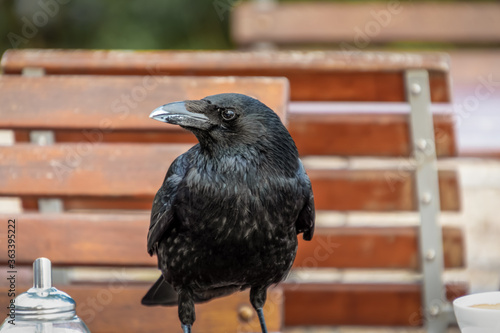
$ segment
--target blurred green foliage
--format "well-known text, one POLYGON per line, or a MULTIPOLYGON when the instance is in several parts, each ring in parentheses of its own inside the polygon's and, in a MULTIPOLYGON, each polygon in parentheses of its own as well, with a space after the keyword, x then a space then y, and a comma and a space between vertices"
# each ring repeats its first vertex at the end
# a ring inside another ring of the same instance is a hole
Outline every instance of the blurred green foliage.
MULTIPOLYGON (((83 48, 106 49, 228 49, 233 47, 229 35, 229 13, 238 0, 106 0, 0 0, 0 53, 9 48, 83 48)), ((428 0, 432 1, 454 1, 452 0, 428 0)), ((289 1, 308 1, 306 0, 285 0, 289 1)), ((339 1, 354 1, 352 0, 335 0, 339 1)))
POLYGON ((0 0, 0 53, 9 48, 84 48, 107 49, 223 49, 232 48, 228 34, 229 14, 232 2, 228 0, 217 2, 210 0, 107 0, 0 0))

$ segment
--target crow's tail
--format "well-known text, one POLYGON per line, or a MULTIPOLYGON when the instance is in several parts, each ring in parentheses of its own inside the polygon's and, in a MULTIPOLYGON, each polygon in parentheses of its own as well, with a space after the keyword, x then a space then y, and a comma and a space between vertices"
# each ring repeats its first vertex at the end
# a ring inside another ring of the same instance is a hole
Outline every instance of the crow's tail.
POLYGON ((164 280, 163 276, 160 276, 158 280, 154 284, 142 299, 141 304, 149 306, 159 305, 168 306, 173 306, 178 304, 178 294, 170 284, 164 280))

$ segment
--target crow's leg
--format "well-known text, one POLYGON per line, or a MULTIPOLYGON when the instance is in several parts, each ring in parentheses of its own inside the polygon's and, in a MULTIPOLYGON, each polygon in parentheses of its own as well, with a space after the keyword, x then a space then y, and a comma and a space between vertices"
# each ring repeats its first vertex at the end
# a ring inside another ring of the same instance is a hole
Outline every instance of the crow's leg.
POLYGON ((250 300, 252 305, 256 311, 257 312, 261 327, 262 331, 262 333, 268 333, 263 312, 263 307, 265 303, 267 294, 267 287, 252 287, 250 291, 250 300))
POLYGON ((256 310, 257 312, 261 327, 262 333, 268 333, 264 316, 262 308, 257 308, 256 310))
POLYGON ((191 289, 184 289, 184 288, 179 291, 179 295, 178 312, 179 318, 182 324, 183 333, 191 333, 191 327, 195 320, 195 310, 193 296, 191 289))

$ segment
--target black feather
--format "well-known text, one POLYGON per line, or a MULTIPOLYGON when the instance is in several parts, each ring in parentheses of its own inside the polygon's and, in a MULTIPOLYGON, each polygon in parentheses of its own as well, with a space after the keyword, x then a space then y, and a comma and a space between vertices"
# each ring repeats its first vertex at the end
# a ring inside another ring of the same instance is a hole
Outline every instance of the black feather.
POLYGON ((179 116, 170 114, 169 104, 163 107, 167 116, 161 119, 175 119, 175 123, 192 131, 200 142, 173 162, 153 202, 147 249, 150 254, 156 254, 162 275, 144 298, 143 303, 150 305, 175 305, 172 289, 178 293, 179 315, 183 325, 191 325, 194 320, 194 303, 205 301, 251 287, 251 303, 257 308, 263 304, 267 287, 284 279, 291 268, 297 249, 297 234, 303 233, 303 239, 310 240, 314 232, 314 200, 309 179, 299 158, 297 149, 290 135, 276 114, 258 100, 239 94, 221 94, 207 97, 200 101, 184 101, 186 110, 179 116))
POLYGON ((178 304, 178 294, 171 285, 164 280, 163 276, 160 276, 143 298, 141 302, 144 305, 159 305, 170 306, 178 304))

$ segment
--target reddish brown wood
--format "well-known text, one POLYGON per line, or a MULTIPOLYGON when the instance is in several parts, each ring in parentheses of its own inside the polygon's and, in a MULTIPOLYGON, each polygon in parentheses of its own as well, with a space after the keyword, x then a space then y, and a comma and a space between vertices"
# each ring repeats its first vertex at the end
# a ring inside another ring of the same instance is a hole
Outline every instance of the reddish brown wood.
POLYGON ((346 57, 344 52, 328 51, 265 51, 261 52, 221 51, 132 51, 110 50, 75 50, 39 49, 10 49, 3 54, 0 65, 6 74, 20 74, 23 68, 29 67, 42 68, 49 74, 95 74, 116 73, 138 75, 158 75, 173 69, 181 71, 248 69, 255 70, 266 69, 294 69, 298 67, 311 70, 322 70, 345 71, 353 70, 370 71, 400 71, 409 68, 418 68, 442 71, 449 71, 449 59, 445 54, 437 53, 421 53, 359 52, 346 57))
MULTIPOLYGON (((30 144, 19 144, 14 147, 0 147, 0 170, 3 175, 0 179, 0 195, 6 196, 37 197, 67 197, 88 199, 103 205, 108 197, 115 203, 121 198, 128 200, 135 198, 142 200, 151 200, 160 185, 166 171, 173 159, 188 149, 190 145, 179 145, 99 144, 81 143, 39 147, 35 149, 30 144)), ((416 210, 413 173, 403 170, 346 170, 312 169, 308 170, 315 195, 316 208, 322 210, 342 210, 395 211, 416 210)), ((460 206, 456 171, 440 171, 441 209, 446 210, 458 210, 460 206)))
POLYGON ((4 176, 0 177, 0 185, 7 195, 33 196, 74 196, 151 197, 158 189, 170 164, 175 158, 189 149, 191 145, 138 145, 130 144, 118 145, 93 143, 86 143, 36 147, 29 144, 20 144, 10 147, 0 147, 0 169, 4 176))
MULTIPOLYGON (((147 307, 140 304, 141 299, 151 285, 134 285, 117 278, 106 284, 72 286, 60 285, 55 286, 71 295, 77 303, 77 314, 87 325, 92 333, 99 333, 176 332, 181 330, 177 312, 177 307, 147 307)), ((256 314, 252 312, 252 316, 249 322, 243 322, 237 314, 242 306, 250 306, 248 291, 211 301, 207 303, 196 305, 196 321, 193 328, 194 332, 218 333, 223 332, 256 332, 261 329, 256 314)), ((282 291, 277 288, 271 288, 268 293, 268 300, 264 308, 264 313, 268 327, 270 331, 280 331, 282 326, 282 291)), ((0 304, 6 304, 10 300, 7 296, 8 287, 0 287, 0 304)), ((16 289, 20 292, 27 290, 28 286, 18 285, 16 289)))
MULTIPOLYGON (((122 212, 118 214, 99 214, 91 213, 69 214, 16 214, 16 244, 19 249, 16 260, 18 265, 29 265, 38 257, 49 257, 54 265, 85 266, 97 265, 102 266, 148 266, 155 267, 157 263, 156 258, 150 257, 146 250, 146 241, 149 224, 149 214, 127 213, 122 212)), ((3 230, 0 233, 6 240, 7 236, 3 230)), ((2 262, 6 263, 5 257, 2 262)))
MULTIPOLYGON (((284 312, 280 312, 281 295, 278 289, 270 290, 265 308, 265 314, 269 329, 278 331, 281 326, 281 317, 284 313, 284 323, 286 327, 311 325, 318 326, 349 325, 418 326, 422 324, 422 317, 420 286, 416 284, 330 284, 284 284, 284 312)), ((88 325, 92 332, 119 332, 130 333, 140 331, 161 332, 179 329, 176 308, 146 307, 140 305, 140 300, 149 286, 137 286, 115 280, 106 285, 68 286, 56 286, 71 295, 77 302, 77 312, 88 325)), ((223 330, 231 331, 254 332, 258 330, 258 323, 254 315, 250 328, 238 319, 237 312, 241 305, 248 304, 248 293, 244 292, 197 306, 197 316, 196 327, 203 328, 203 332, 219 332, 223 330)), ((447 286, 447 298, 451 300, 467 293, 467 286, 463 284, 452 284, 447 286)), ((0 304, 6 304, 7 298, 6 287, 0 287, 0 304)), ((27 286, 19 286, 20 291, 26 290, 27 286)))
MULTIPOLYGON (((365 155, 390 156, 410 156, 412 149, 410 142, 408 115, 404 114, 353 113, 345 114, 294 112, 289 114, 289 130, 295 141, 301 155, 322 155, 361 156, 365 155)), ((435 115, 434 119, 436 138, 435 142, 438 156, 456 156, 456 144, 452 117, 445 115, 435 115)))
MULTIPOLYGON (((224 90, 245 89, 241 92, 257 97, 276 110, 286 109, 287 81, 283 79, 255 78, 164 78, 163 75, 226 76, 287 76, 290 80, 292 100, 320 101, 406 101, 402 75, 407 68, 429 69, 432 101, 449 103, 448 58, 442 55, 413 55, 382 53, 355 53, 348 56, 341 52, 246 53, 238 52, 159 52, 11 50, 2 57, 2 66, 6 73, 19 74, 24 67, 43 67, 50 76, 39 78, 5 76, 0 78, 0 104, 4 105, 0 128, 16 128, 16 139, 27 141, 29 128, 55 129, 56 141, 72 141, 76 144, 39 147, 19 144, 14 147, 0 147, 0 195, 21 195, 25 208, 36 209, 38 197, 62 197, 66 209, 81 212, 69 214, 19 214, 18 262, 29 265, 37 256, 46 255, 57 265, 154 266, 156 261, 144 251, 149 214, 118 213, 108 214, 90 214, 84 209, 150 209, 152 198, 173 158, 186 150, 189 145, 127 144, 105 144, 119 142, 195 142, 189 133, 147 119, 147 115, 155 107, 173 100, 203 97, 224 90), (51 76, 51 74, 102 74, 143 75, 134 77, 51 76), (140 94, 142 87, 147 93, 147 98, 126 103, 122 94, 140 94), (149 90, 148 86, 160 79, 159 83, 149 90)), ((286 321, 291 325, 320 324, 416 325, 421 323, 420 291, 417 285, 326 284, 311 286, 287 285, 286 321)), ((296 267, 309 267, 316 261, 318 267, 373 267, 418 269, 416 228, 365 228, 318 229, 313 242, 301 242, 296 267)), ((303 155, 315 154, 409 156, 407 120, 403 115, 355 115, 349 119, 344 115, 332 115, 331 127, 324 127, 325 120, 309 113, 297 115, 290 128, 303 155)), ((318 209, 357 210, 415 210, 413 173, 394 170, 308 170, 312 180, 318 209)), ((79 313, 93 332, 169 331, 178 329, 176 309, 146 308, 139 305, 140 299, 149 286, 127 284, 123 290, 118 280, 107 285, 63 286, 79 303, 79 313)), ((258 331, 258 324, 254 315, 251 328, 239 321, 236 314, 240 305, 249 303, 247 293, 197 306, 197 327, 207 332, 234 331, 258 331)), ((460 230, 446 227, 442 232, 447 267, 463 267, 463 237, 460 230)), ((460 205, 456 172, 440 172, 441 205, 443 209, 458 210, 460 205)), ((456 154, 451 118, 435 118, 438 155, 445 156, 456 154)), ((279 331, 282 315, 281 296, 273 291, 268 298, 266 317, 270 330, 279 331)), ((0 304, 6 297, 5 288, 0 288, 0 304)), ((465 293, 465 286, 458 286, 456 294, 465 293)))
MULTIPOLYGON (((284 285, 285 309, 285 326, 306 326, 310 325, 321 326, 349 325, 412 326, 422 326, 421 287, 417 284, 353 284, 345 283, 339 284, 325 283, 323 284, 288 284, 284 285)), ((467 293, 467 286, 463 284, 449 284, 447 288, 447 299, 452 300, 467 293)))
MULTIPOLYGON (((411 149, 409 138, 407 115, 399 114, 333 114, 293 113, 288 116, 289 122, 288 127, 301 155, 380 156, 409 156, 411 149)), ((145 143, 149 142, 158 143, 197 143, 196 138, 190 132, 183 130, 177 130, 173 127, 165 124, 165 130, 161 131, 156 129, 136 131, 130 131, 115 129, 109 131, 81 129, 70 130, 56 129, 54 133, 56 142, 130 142, 145 143)), ((441 157, 456 155, 456 144, 452 116, 434 116, 437 155, 441 157)), ((16 142, 29 142, 29 131, 25 129, 16 129, 16 142)))
MULTIPOLYGON (((308 171, 312 183, 316 209, 325 210, 356 210, 379 211, 392 211, 417 210, 417 205, 415 195, 415 182, 412 172, 400 170, 322 170, 313 169, 308 171)), ((439 171, 439 187, 442 210, 460 210, 460 201, 456 173, 452 171, 439 171)))
MULTIPOLYGON (((67 214, 20 214, 16 215, 17 227, 16 245, 23 250, 18 253, 16 260, 19 265, 28 265, 41 256, 50 258, 55 265, 76 266, 80 265, 119 266, 156 266, 156 259, 149 256, 146 251, 146 237, 149 224, 149 213, 127 213, 122 212, 118 214, 75 213, 67 214), (43 238, 38 237, 43 234, 43 238)), ((298 252, 294 267, 310 268, 314 267, 361 268, 391 268, 418 269, 418 232, 416 227, 366 227, 362 228, 346 227, 336 228, 317 228, 314 238, 311 242, 300 241, 298 252)), ((446 227, 443 231, 445 266, 450 267, 464 267, 464 243, 461 229, 446 227)), ((10 217, 0 213, 0 218, 6 220, 10 217)), ((0 229, 0 237, 7 237, 4 231, 0 229)), ((6 264, 5 257, 0 264, 6 264)))
MULTIPOLYGON (((303 241, 299 235, 299 249, 294 264, 294 268, 328 268, 332 267, 339 268, 378 268, 401 269, 411 269, 415 270, 419 268, 418 243, 418 227, 338 227, 336 228, 318 228, 311 242, 303 241)), ((449 268, 456 267, 463 267, 465 263, 464 255, 464 240, 460 229, 445 227, 443 231, 443 237, 445 266, 449 268)))
MULTIPOLYGON (((409 139, 408 116, 404 114, 355 113, 343 114, 333 113, 295 112, 288 115, 288 127, 301 155, 380 156, 409 156, 412 150, 409 139)), ((197 143, 196 138, 190 132, 165 124, 164 130, 159 130, 155 128, 130 131, 120 129, 118 123, 116 128, 112 130, 98 130, 80 129, 68 130, 56 128, 54 132, 56 142, 110 142, 165 143, 197 143)), ((453 123, 453 117, 445 115, 434 116, 437 155, 441 157, 456 155, 456 146, 453 123)), ((29 142, 29 131, 25 129, 16 129, 16 142, 29 142)), ((95 128, 99 128, 99 121, 103 115, 95 116, 95 128)))
POLYGON ((152 75, 241 76, 285 76, 290 80, 291 100, 326 101, 405 101, 403 73, 405 69, 414 68, 428 69, 431 73, 431 97, 434 102, 450 102, 448 77, 449 59, 445 54, 409 54, 374 52, 358 52, 348 55, 344 52, 233 52, 215 51, 201 52, 157 51, 139 52, 72 50, 8 50, 2 58, 2 66, 5 73, 18 74, 26 67, 40 67, 45 69, 48 74, 70 74, 143 75, 147 77, 152 75))
POLYGON ((241 93, 255 97, 270 107, 284 119, 286 106, 288 101, 288 81, 283 78, 243 78, 225 77, 221 78, 205 77, 168 77, 158 76, 152 77, 122 76, 115 77, 69 76, 23 77, 19 76, 0 76, 0 105, 2 105, 0 128, 71 129, 81 129, 86 141, 99 142, 102 135, 117 130, 151 130, 175 133, 185 133, 181 128, 152 120, 148 116, 157 107, 170 102, 202 98, 213 94, 229 92, 241 93))
POLYGON ((236 43, 246 45, 259 42, 271 42, 288 45, 343 42, 340 47, 347 52, 359 52, 371 44, 402 41, 433 42, 456 42, 461 43, 500 42, 500 24, 497 19, 500 15, 500 5, 496 3, 435 3, 415 2, 409 3, 397 2, 344 3, 312 2, 279 3, 264 7, 258 2, 241 2, 232 12, 232 35, 236 43), (307 22, 307 24, 297 24, 297 22, 307 22))

